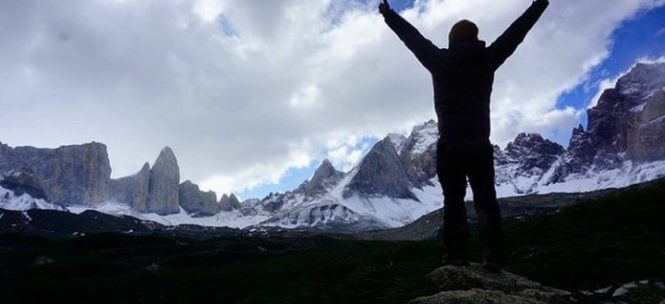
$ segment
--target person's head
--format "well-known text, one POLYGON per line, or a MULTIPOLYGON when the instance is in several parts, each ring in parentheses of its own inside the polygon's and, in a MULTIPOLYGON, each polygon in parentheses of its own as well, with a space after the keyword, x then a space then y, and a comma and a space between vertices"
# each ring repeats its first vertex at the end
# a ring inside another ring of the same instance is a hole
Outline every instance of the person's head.
POLYGON ((475 23, 465 19, 457 22, 452 28, 449 35, 449 42, 461 42, 478 41, 478 36, 479 30, 475 23))

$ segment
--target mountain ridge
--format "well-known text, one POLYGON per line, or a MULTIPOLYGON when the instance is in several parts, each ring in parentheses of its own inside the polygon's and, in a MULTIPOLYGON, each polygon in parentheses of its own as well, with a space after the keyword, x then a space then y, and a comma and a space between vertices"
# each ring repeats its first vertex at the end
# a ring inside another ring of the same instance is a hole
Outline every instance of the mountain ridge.
MULTIPOLYGON (((182 222, 215 225, 302 227, 333 227, 337 229, 371 229, 403 226, 441 207, 443 199, 436 175, 436 142, 438 138, 437 122, 431 120, 413 128, 409 136, 389 134, 375 145, 350 172, 340 172, 327 160, 323 161, 312 177, 293 190, 282 193, 272 193, 262 199, 239 201, 235 195, 223 194, 218 202, 216 193, 201 191, 197 185, 188 181, 180 182, 179 167, 173 150, 166 146, 151 168, 147 162, 135 175, 111 180, 106 145, 95 143, 49 149, 26 147, 12 148, 0 142, 0 172, 5 183, 13 185, 7 192, 28 188, 44 192, 40 199, 14 193, 11 199, 24 202, 16 205, 50 208, 57 205, 77 209, 97 209, 116 214, 131 214, 170 223, 182 222), (107 202, 123 203, 127 208, 114 207, 107 202), (21 175, 31 177, 20 179, 11 177, 21 175)), ((521 133, 504 148, 494 146, 497 194, 501 197, 558 192, 579 192, 626 186, 665 176, 665 101, 665 63, 637 65, 601 95, 596 106, 589 108, 587 130, 582 125, 573 129, 568 147, 564 147, 537 134, 521 133)), ((0 198, 0 208, 11 200, 0 198)), ((467 191, 467 199, 471 199, 471 191, 467 191)))

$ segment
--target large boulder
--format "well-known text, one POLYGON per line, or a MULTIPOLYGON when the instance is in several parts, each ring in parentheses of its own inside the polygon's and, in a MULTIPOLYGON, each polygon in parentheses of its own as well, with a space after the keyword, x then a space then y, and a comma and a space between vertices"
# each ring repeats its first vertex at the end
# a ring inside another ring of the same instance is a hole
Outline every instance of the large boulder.
POLYGON ((178 163, 174 153, 171 148, 165 147, 160 153, 150 172, 149 193, 145 212, 156 213, 162 215, 174 214, 179 212, 179 183, 180 179, 178 163))
POLYGON ((150 173, 150 167, 148 163, 145 163, 141 170, 134 175, 117 179, 111 180, 111 199, 115 201, 127 204, 139 212, 148 212, 147 203, 149 193, 150 173))
POLYGON ((36 178, 40 181, 40 185, 51 202, 68 206, 75 205, 88 205, 93 206, 101 203, 107 199, 109 194, 111 168, 108 157, 106 146, 100 143, 93 142, 88 144, 64 146, 53 149, 27 147, 19 147, 13 148, 0 142, 0 172, 8 172, 29 169, 36 178))
POLYGON ((221 209, 217 201, 216 193, 212 191, 205 192, 200 190, 199 186, 188 180, 180 184, 179 195, 179 202, 181 207, 187 212, 196 216, 210 216, 218 213, 221 209))
POLYGON ((458 303, 462 304, 489 303, 506 303, 561 304, 571 303, 570 298, 571 294, 566 291, 544 286, 537 282, 532 281, 520 276, 504 271, 497 273, 487 271, 481 266, 476 263, 466 267, 456 266, 445 266, 437 269, 427 276, 432 285, 440 292, 434 295, 416 299, 408 303, 415 304, 458 303))
POLYGON ((470 290, 464 290, 443 292, 430 296, 418 298, 408 303, 411 304, 542 304, 555 303, 553 302, 542 301, 529 295, 509 294, 499 291, 486 290, 480 289, 474 289, 470 290))

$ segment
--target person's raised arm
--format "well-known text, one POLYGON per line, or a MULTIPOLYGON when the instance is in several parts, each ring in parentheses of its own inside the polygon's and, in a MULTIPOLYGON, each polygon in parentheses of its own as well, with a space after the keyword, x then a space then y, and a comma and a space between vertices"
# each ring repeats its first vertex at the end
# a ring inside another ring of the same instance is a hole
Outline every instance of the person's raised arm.
POLYGON ((389 7, 387 0, 384 0, 379 6, 379 11, 383 16, 386 23, 414 54, 417 58, 428 70, 432 70, 436 64, 436 60, 439 49, 432 42, 421 35, 419 31, 389 7))
POLYGON ((527 34, 539 19, 549 4, 549 0, 536 0, 531 5, 517 20, 513 22, 509 28, 488 48, 490 51, 492 64, 496 70, 513 54, 519 45, 523 41, 527 34))

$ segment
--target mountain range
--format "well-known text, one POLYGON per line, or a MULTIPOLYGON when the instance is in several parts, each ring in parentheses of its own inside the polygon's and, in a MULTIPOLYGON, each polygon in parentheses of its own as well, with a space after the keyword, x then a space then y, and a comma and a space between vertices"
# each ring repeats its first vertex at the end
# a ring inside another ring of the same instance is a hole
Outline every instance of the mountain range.
MULTIPOLYGON (((436 160, 437 123, 432 120, 415 127, 409 135, 391 134, 376 143, 355 167, 348 172, 338 171, 328 160, 324 160, 312 176, 295 189, 284 193, 272 193, 261 199, 240 200, 233 194, 224 194, 218 200, 216 192, 202 190, 190 181, 181 182, 177 158, 170 147, 163 148, 153 165, 146 163, 136 174, 118 179, 111 179, 111 169, 105 145, 96 142, 49 149, 29 147, 13 147, 0 143, 0 208, 13 210, 50 209, 80 213, 90 209, 115 215, 128 215, 169 225, 186 223, 210 226, 225 226, 257 229, 269 227, 296 228, 304 227, 329 230, 367 230, 400 227, 442 207, 443 199, 435 168, 436 160)), ((614 87, 603 92, 596 105, 588 110, 588 123, 586 129, 581 125, 573 130, 568 147, 564 147, 537 134, 520 134, 503 148, 494 145, 497 194, 506 197, 560 192, 573 193, 628 186, 665 176, 665 63, 640 63, 619 79, 614 87)), ((467 198, 472 199, 471 193, 467 190, 467 198)))

